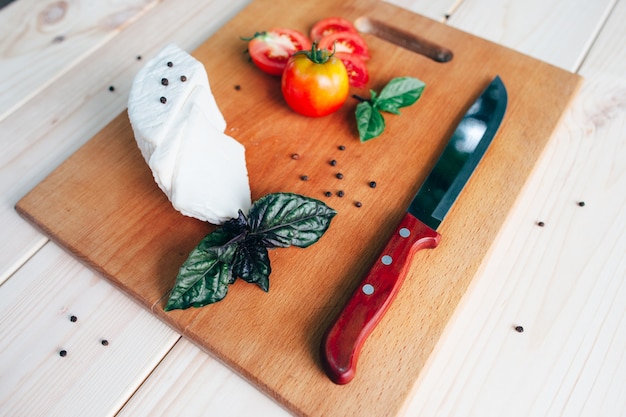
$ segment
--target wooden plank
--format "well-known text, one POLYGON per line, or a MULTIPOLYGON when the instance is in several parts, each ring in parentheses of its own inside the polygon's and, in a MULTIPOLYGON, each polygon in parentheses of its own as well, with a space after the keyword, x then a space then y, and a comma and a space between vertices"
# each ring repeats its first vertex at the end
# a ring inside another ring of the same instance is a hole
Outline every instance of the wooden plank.
POLYGON ((463 0, 440 0, 434 1, 430 0, 384 0, 387 2, 394 5, 414 12, 441 22, 446 21, 447 19, 463 0))
POLYGON ((626 326, 626 264, 623 257, 626 252, 626 173, 623 168, 626 157, 624 134, 626 127, 626 56, 614 54, 622 47, 626 32, 623 22, 626 17, 626 2, 620 1, 579 69, 585 80, 582 89, 542 158, 488 258, 485 269, 475 280, 441 340, 430 363, 415 387, 415 395, 407 409, 407 415, 434 416, 466 415, 470 416, 497 415, 517 416, 540 415, 623 415, 626 405, 622 390, 626 383, 626 326), (518 334, 511 329, 516 325, 524 325, 524 334, 518 334), (536 227, 536 221, 545 221, 545 228, 536 227))
POLYGON ((323 242, 301 253, 290 249, 273 253, 273 290, 266 297, 250 286, 234 285, 227 301, 206 309, 164 314, 162 308, 165 284, 172 285, 175 268, 182 262, 181 258, 207 229, 202 223, 195 226, 175 213, 154 184, 135 147, 128 123, 122 114, 20 203, 20 210, 81 257, 176 328, 278 398, 296 412, 309 415, 396 413, 487 249, 577 85, 578 78, 556 68, 387 5, 344 4, 342 8, 328 3, 291 10, 285 5, 256 2, 194 52, 206 65, 216 96, 233 132, 244 132, 238 137, 256 157, 248 159, 254 197, 280 189, 322 196, 326 181, 298 181, 302 168, 322 178, 327 153, 354 136, 341 121, 348 119, 347 109, 318 122, 326 135, 313 141, 298 139, 311 130, 308 119, 303 119, 276 104, 275 80, 265 77, 242 58, 238 36, 253 25, 269 25, 276 16, 270 8, 290 13, 283 19, 288 27, 303 27, 322 16, 338 13, 354 19, 366 12, 405 29, 420 27, 434 42, 455 46, 455 59, 444 66, 368 36, 373 54, 392 54, 371 63, 375 86, 400 73, 393 60, 401 60, 403 70, 416 67, 430 89, 430 99, 407 111, 388 128, 396 141, 377 140, 363 146, 354 143, 344 163, 346 172, 355 174, 342 184, 358 193, 367 188, 366 176, 374 175, 390 194, 365 195, 363 211, 357 211, 349 198, 333 202, 340 214, 323 242), (505 80, 512 100, 500 136, 441 231, 454 236, 414 268, 390 316, 365 348, 359 380, 338 389, 322 374, 316 356, 320 335, 366 266, 359 258, 375 256, 380 243, 375 230, 359 227, 363 214, 388 233, 414 188, 437 156, 440 140, 448 136, 448 127, 467 107, 467 97, 474 97, 497 70, 505 80), (303 276, 320 276, 319 270, 325 271, 323 285, 294 285, 294 270, 303 276), (304 157, 281 173, 267 168, 288 161, 293 149, 304 157), (431 142, 407 148, 413 137, 440 138, 431 142), (339 247, 345 254, 345 263, 328 263, 339 247), (419 172, 394 172, 397 165, 420 166, 419 172), (268 351, 281 358, 281 362, 267 362, 268 351), (170 231, 180 227, 187 231, 183 239, 170 231), (356 240, 366 242, 361 249, 345 243, 356 240), (223 59, 215 60, 215 50, 223 50, 223 59), (308 310, 301 309, 303 299, 311 302, 308 310), (242 85, 242 94, 234 93, 233 85, 242 85), (72 222, 68 222, 66 210, 72 210, 72 222), (446 83, 435 81, 445 73, 446 83), (129 233, 129 223, 139 228, 129 233), (471 220, 460 214, 471 213, 471 220), (107 184, 126 184, 117 188, 107 184), (499 201, 489 203, 488 196, 499 201), (411 131, 411 138, 401 136, 411 131))
MULTIPOLYGON (((143 63, 135 58, 141 55, 145 61, 167 42, 176 42, 182 47, 193 49, 231 18, 246 2, 242 0, 227 2, 181 0, 177 2, 163 2, 125 29, 121 35, 112 38, 98 49, 98 59, 82 61, 45 88, 35 97, 22 105, 21 110, 0 121, 0 200, 0 283, 7 279, 46 239, 18 216, 14 209, 15 203, 72 153, 126 108, 129 88, 135 73, 143 63), (115 89, 114 93, 108 90, 111 84, 115 89)), ((16 79, 4 66, 0 66, 0 78, 5 79, 16 79)))
POLYGON ((547 3, 541 0, 518 1, 508 0, 495 3, 490 0, 472 0, 463 2, 454 12, 448 22, 451 26, 480 36, 570 71, 576 71, 617 0, 599 0, 591 2, 574 2, 567 0, 554 0, 547 3), (554 39, 559 41, 548 42, 546 39, 554 39))
POLYGON ((122 2, 109 1, 93 2, 43 2, 35 0, 22 0, 3 10, 0 16, 0 67, 6 80, 12 81, 0 84, 0 121, 76 64, 83 60, 148 10, 159 2, 155 0, 134 0, 122 2))
POLYGON ((213 415, 223 417, 255 416, 260 417, 278 417, 290 415, 287 411, 244 379, 238 376, 189 341, 181 339, 168 354, 139 390, 115 417, 142 417, 200 416, 213 415))
POLYGON ((0 287, 0 399, 0 414, 5 416, 72 415, 107 416, 122 406, 179 338, 177 334, 117 290, 105 280, 86 268, 56 245, 48 244, 27 263, 8 281, 0 287), (66 356, 60 356, 60 350, 66 350, 66 356), (101 340, 108 340, 108 345, 103 345, 101 340))

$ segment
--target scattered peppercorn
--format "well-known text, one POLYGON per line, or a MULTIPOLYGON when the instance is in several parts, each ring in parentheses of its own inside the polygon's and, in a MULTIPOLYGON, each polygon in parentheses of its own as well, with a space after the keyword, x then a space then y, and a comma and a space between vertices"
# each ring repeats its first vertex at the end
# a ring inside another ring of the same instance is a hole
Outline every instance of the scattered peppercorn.
POLYGON ((161 79, 161 83, 163 86, 167 86, 169 83, 168 79, 167 78, 163 78, 161 79))
POLYGON ((359 208, 362 207, 362 203, 360 201, 356 201, 355 204, 355 206, 359 208))
POLYGON ((336 176, 338 179, 343 179, 344 177, 345 176, 341 173, 337 173, 336 176))
POLYGON ((142 58, 142 56, 141 55, 137 55, 136 59, 139 60, 143 59, 142 58))
POLYGON ((337 162, 337 161, 333 159, 334 160, 332 160, 328 163, 332 166, 336 166, 337 162))
POLYGON ((173 67, 173 63, 170 61, 168 61, 167 64, 168 67, 173 67))
POLYGON ((519 334, 520 333, 524 332, 524 328, 521 326, 516 326, 515 328, 515 332, 516 330, 519 334))
POLYGON ((540 222, 537 222, 537 225, 540 227, 544 227, 545 225, 546 224, 542 221, 538 221, 540 222))
POLYGON ((327 197, 331 197, 332 195, 333 194, 329 191, 327 191, 323 194, 327 197))
POLYGON ((371 188, 376 188, 377 184, 375 181, 371 181, 370 180, 369 185, 371 188))
POLYGON ((182 82, 186 82, 187 81, 187 77, 184 75, 183 74, 180 78, 180 79, 182 82))
POLYGON ((344 145, 340 145, 338 148, 338 149, 343 151, 344 150, 346 149, 344 145))
POLYGON ((102 338, 101 343, 104 346, 108 346, 109 344, 108 340, 107 339, 103 339, 102 338))
POLYGON ((235 85, 235 90, 239 91, 241 90, 241 86, 239 85, 235 85))
POLYGON ((67 351, 65 350, 61 350, 60 349, 59 354, 61 357, 65 357, 67 355, 67 351))
POLYGON ((112 92, 115 91, 115 87, 111 85, 111 87, 110 85, 108 89, 110 89, 108 90, 112 92))
POLYGON ((308 181, 309 177, 306 175, 302 175, 301 178, 301 180, 306 181, 308 181))
POLYGON ((53 37, 53 42, 55 43, 59 43, 65 40, 65 36, 63 35, 59 35, 54 38, 53 37))
POLYGON ((338 198, 339 197, 343 197, 345 194, 343 190, 339 190, 337 193, 338 198))
POLYGON ((166 103, 167 99, 164 97, 160 97, 160 102, 164 104, 166 103))
POLYGON ((73 316, 70 316, 70 320, 71 322, 75 322, 77 321, 77 317, 75 315, 71 315, 73 316))
POLYGON ((300 156, 298 153, 293 153, 291 156, 292 159, 297 160, 301 157, 300 156))
POLYGON ((585 202, 583 201, 581 201, 577 204, 581 207, 584 207, 585 206, 585 202))

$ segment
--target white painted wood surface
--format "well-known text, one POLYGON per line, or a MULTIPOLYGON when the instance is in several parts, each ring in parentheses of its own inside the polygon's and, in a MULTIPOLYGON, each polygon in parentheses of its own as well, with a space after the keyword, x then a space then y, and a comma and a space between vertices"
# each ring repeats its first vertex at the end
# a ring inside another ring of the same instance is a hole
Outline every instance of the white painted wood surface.
MULTIPOLYGON (((0 416, 216 415, 230 416, 287 414, 279 405, 168 328, 39 234, 12 210, 16 201, 124 108, 132 77, 140 65, 137 55, 147 59, 164 43, 172 40, 191 51, 245 5, 247 1, 135 1, 100 2, 98 7, 79 2, 39 2, 19 0, 0 11, 0 97, 0 200, 0 416), (60 21, 47 26, 32 26, 37 21, 65 4, 69 8, 60 21), (66 33, 74 33, 61 42, 43 42, 66 33), (113 15, 123 26, 102 24, 113 15), (67 349, 67 357, 59 357, 60 349, 67 349)), ((626 191, 626 58, 624 54, 626 6, 625 0, 569 1, 389 0, 440 21, 450 13, 449 24, 581 74, 586 78, 582 91, 551 142, 488 257, 418 381, 406 409, 406 416, 626 416, 626 191), (515 325, 525 326, 523 334, 513 331, 515 325)))

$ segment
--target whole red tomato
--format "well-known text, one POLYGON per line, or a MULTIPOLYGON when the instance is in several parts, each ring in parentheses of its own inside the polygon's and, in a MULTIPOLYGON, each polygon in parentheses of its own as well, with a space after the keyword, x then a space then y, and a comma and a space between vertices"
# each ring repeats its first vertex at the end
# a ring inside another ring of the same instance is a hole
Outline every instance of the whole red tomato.
POLYGON ((340 59, 334 56, 331 51, 324 49, 318 49, 314 43, 310 51, 302 51, 295 54, 289 59, 282 75, 281 86, 283 96, 289 106, 296 112, 306 116, 317 117, 329 114, 339 109, 346 100, 349 92, 349 80, 346 68, 340 59))

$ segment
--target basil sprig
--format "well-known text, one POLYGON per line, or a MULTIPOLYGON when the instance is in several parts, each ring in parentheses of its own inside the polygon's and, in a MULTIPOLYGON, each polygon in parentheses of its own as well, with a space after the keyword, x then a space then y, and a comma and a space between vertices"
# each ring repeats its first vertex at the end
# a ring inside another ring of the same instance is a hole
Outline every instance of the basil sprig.
POLYGON ((425 83, 418 79, 410 77, 400 77, 392 79, 378 94, 373 90, 370 90, 371 98, 368 100, 363 99, 357 106, 356 111, 356 118, 360 141, 365 142, 382 134, 385 128, 385 121, 381 111, 388 112, 394 114, 400 114, 399 109, 413 104, 419 99, 425 87, 425 83))
POLYGON ((318 200, 292 193, 273 193, 262 197, 253 204, 247 217, 240 210, 238 218, 231 219, 203 238, 192 251, 180 269, 164 310, 184 309, 191 307, 199 307, 220 301, 226 296, 229 284, 233 284, 238 277, 247 282, 256 284, 264 291, 269 291, 269 277, 271 270, 268 249, 293 246, 305 248, 318 241, 328 228, 332 219, 337 212, 318 200))

